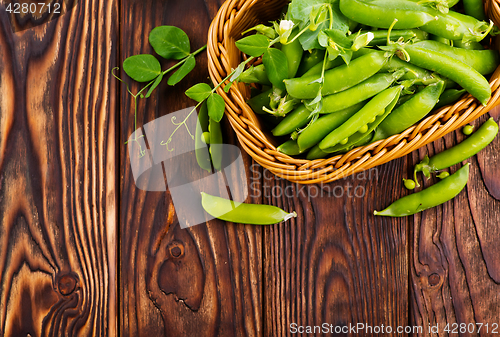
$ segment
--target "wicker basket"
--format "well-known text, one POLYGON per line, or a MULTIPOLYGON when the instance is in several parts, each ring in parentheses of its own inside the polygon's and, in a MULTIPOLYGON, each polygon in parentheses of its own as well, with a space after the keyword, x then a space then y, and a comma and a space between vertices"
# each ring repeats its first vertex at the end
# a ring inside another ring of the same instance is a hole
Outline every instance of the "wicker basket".
MULTIPOLYGON (((491 77, 492 96, 487 106, 483 106, 469 94, 452 106, 446 106, 401 133, 365 146, 356 148, 343 155, 339 155, 326 159, 312 160, 296 159, 275 150, 277 145, 272 135, 263 131, 255 114, 245 101, 251 96, 249 87, 241 83, 232 86, 227 94, 219 87, 218 92, 226 101, 226 114, 244 150, 257 162, 278 176, 293 182, 304 184, 327 183, 382 164, 405 155, 459 128, 486 113, 499 103, 500 91, 500 66, 491 77)), ((241 61, 242 55, 235 45, 235 41, 241 38, 241 32, 260 23, 265 23, 278 17, 288 0, 227 0, 220 9, 209 28, 208 41, 208 68, 213 83, 220 83, 241 61)), ((500 22, 500 0, 486 0, 485 7, 488 15, 496 24, 500 22)))

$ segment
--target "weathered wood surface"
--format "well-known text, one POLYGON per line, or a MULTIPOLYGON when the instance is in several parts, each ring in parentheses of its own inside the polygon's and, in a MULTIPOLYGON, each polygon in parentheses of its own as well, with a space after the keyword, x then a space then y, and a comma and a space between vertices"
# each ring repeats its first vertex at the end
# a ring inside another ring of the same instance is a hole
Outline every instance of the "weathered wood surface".
MULTIPOLYGON (((500 258, 495 246, 499 238, 500 198, 500 138, 471 161, 472 165, 468 187, 453 201, 415 216, 402 219, 375 218, 371 213, 408 193, 400 182, 426 152, 439 152, 464 138, 458 131, 416 152, 363 174, 324 186, 303 187, 280 180, 258 167, 244 154, 245 163, 253 168, 247 172, 247 181, 252 188, 250 202, 272 204, 298 212, 298 217, 285 224, 263 227, 229 224, 217 220, 187 229, 180 228, 169 192, 145 192, 135 187, 127 147, 123 145, 134 130, 133 101, 123 86, 110 76, 110 70, 130 55, 152 52, 146 38, 151 29, 162 24, 179 26, 189 34, 193 50, 205 44, 209 24, 222 2, 218 0, 159 1, 155 0, 81 1, 71 12, 45 25, 13 34, 6 13, 0 8, 0 336, 115 336, 120 332, 122 336, 290 336, 290 324, 319 325, 324 322, 337 326, 361 323, 373 326, 423 326, 423 333, 401 335, 447 336, 443 329, 447 323, 490 323, 490 330, 463 336, 491 336, 491 323, 500 323, 500 258), (439 324, 440 334, 429 333, 428 325, 439 324), (119 201, 114 186, 120 183, 119 201), (271 198, 272 190, 283 192, 271 198), (115 117, 120 125, 115 133, 115 117)), ((138 127, 154 119, 194 104, 182 93, 193 84, 207 80, 206 56, 199 56, 196 70, 174 88, 163 83, 148 100, 139 100, 138 127)), ((237 143, 227 124, 226 140, 237 143)), ((499 109, 492 113, 498 122, 499 109)), ((133 92, 139 87, 130 82, 133 92)))
POLYGON ((116 83, 109 72, 117 58, 117 1, 81 0, 73 10, 53 21, 15 33, 11 29, 10 18, 20 30, 31 23, 26 17, 11 17, 5 10, 6 1, 0 1, 0 336, 116 336, 116 233, 117 217, 115 104, 116 83))

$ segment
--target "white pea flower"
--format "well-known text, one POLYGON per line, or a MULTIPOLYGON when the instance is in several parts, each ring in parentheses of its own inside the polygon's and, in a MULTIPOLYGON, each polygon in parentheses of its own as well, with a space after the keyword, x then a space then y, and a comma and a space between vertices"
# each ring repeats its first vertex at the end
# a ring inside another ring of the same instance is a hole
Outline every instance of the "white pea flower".
POLYGON ((280 42, 285 45, 293 29, 294 25, 293 21, 287 20, 282 20, 281 22, 280 20, 279 30, 278 32, 280 36, 280 42))

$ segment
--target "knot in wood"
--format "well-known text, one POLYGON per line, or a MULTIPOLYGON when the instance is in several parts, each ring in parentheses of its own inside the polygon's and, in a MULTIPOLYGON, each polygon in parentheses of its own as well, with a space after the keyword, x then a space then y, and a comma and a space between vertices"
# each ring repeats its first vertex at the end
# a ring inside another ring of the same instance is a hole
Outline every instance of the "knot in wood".
POLYGON ((441 277, 436 273, 432 273, 428 278, 429 285, 433 287, 437 286, 440 282, 441 277))
POLYGON ((184 247, 182 243, 177 241, 174 241, 168 245, 168 249, 170 253, 171 256, 175 258, 179 258, 183 256, 184 254, 184 247))
POLYGON ((77 282, 77 280, 75 276, 70 274, 65 274, 61 276, 60 276, 58 280, 58 289, 60 293, 64 296, 71 295, 69 294, 73 293, 76 288, 77 282))

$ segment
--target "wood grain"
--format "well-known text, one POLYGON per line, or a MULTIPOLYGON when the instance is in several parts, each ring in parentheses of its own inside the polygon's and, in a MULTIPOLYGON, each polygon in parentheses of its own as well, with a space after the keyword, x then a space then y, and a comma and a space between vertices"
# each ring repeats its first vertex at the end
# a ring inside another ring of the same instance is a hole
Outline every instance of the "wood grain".
POLYGON ((0 336, 107 336, 116 334, 115 290, 116 268, 116 207, 115 124, 114 81, 110 79, 111 64, 116 58, 117 44, 116 1, 81 1, 73 10, 53 21, 15 33, 11 30, 9 14, 0 4, 0 273, 0 336))
MULTIPOLYGON (((497 161, 500 138, 496 137, 493 143, 476 156, 468 160, 471 164, 468 186, 458 197, 451 201, 414 217, 411 274, 412 322, 425 327, 422 336, 447 336, 446 324, 451 331, 458 326, 457 332, 461 332, 459 327, 467 325, 467 330, 461 331, 463 336, 493 336, 492 323, 499 324, 500 310, 500 267, 496 245, 500 237, 498 225, 500 210, 500 202, 494 197, 498 180, 499 175, 491 174, 498 170, 498 166, 491 165, 497 161), (438 334, 428 330, 428 326, 438 326, 438 334), (480 324, 485 324, 479 332, 480 324), (489 323, 489 331, 485 327, 489 323)), ((439 152, 454 145, 466 137, 458 131, 418 151, 421 157, 428 150, 430 154, 439 152)), ((484 116, 473 123, 477 127, 488 118, 484 116)), ((495 110, 492 115, 499 113, 495 110)))
MULTIPOLYGON (((262 287, 262 229, 258 227, 226 224, 218 220, 186 229, 180 228, 169 192, 146 192, 136 188, 130 167, 130 156, 126 146, 121 146, 121 205, 120 212, 121 244, 120 311, 122 336, 155 336, 168 335, 219 336, 262 335, 263 296, 262 287)), ((209 25, 221 2, 214 0, 207 1, 194 0, 190 1, 123 1, 121 17, 122 60, 131 55, 153 52, 147 41, 148 34, 155 27, 161 25, 175 25, 184 30, 191 39, 191 49, 195 50, 205 44, 209 25)), ((184 90, 201 81, 208 81, 206 54, 196 57, 197 65, 194 71, 175 87, 168 87, 164 82, 148 100, 139 100, 138 127, 166 114, 194 105, 184 94, 184 90)), ((121 128, 120 142, 125 143, 134 130, 133 101, 122 85, 120 94, 121 128)), ((127 80, 131 84, 131 91, 137 92, 139 87, 127 80)), ((171 62, 163 62, 163 69, 167 69, 171 62)), ((230 135, 225 141, 232 142, 230 135)))
MULTIPOLYGON (((372 326, 404 326, 408 324, 408 297, 407 260, 409 252, 407 244, 407 220, 376 218, 372 215, 373 209, 380 209, 390 199, 400 197, 403 191, 397 184, 389 184, 393 177, 405 175, 405 159, 400 159, 378 168, 321 187, 317 185, 306 187, 289 183, 269 175, 266 180, 271 186, 279 186, 284 190, 288 189, 293 197, 276 195, 270 200, 273 204, 297 211, 299 216, 290 223, 271 226, 265 232, 265 297, 265 336, 283 336, 297 330, 297 326, 316 328, 314 336, 329 335, 324 332, 362 323, 372 326), (382 186, 395 186, 384 190, 382 186), (323 323, 329 325, 323 331, 323 323)), ((359 334, 366 336, 378 335, 362 329, 359 334)))

